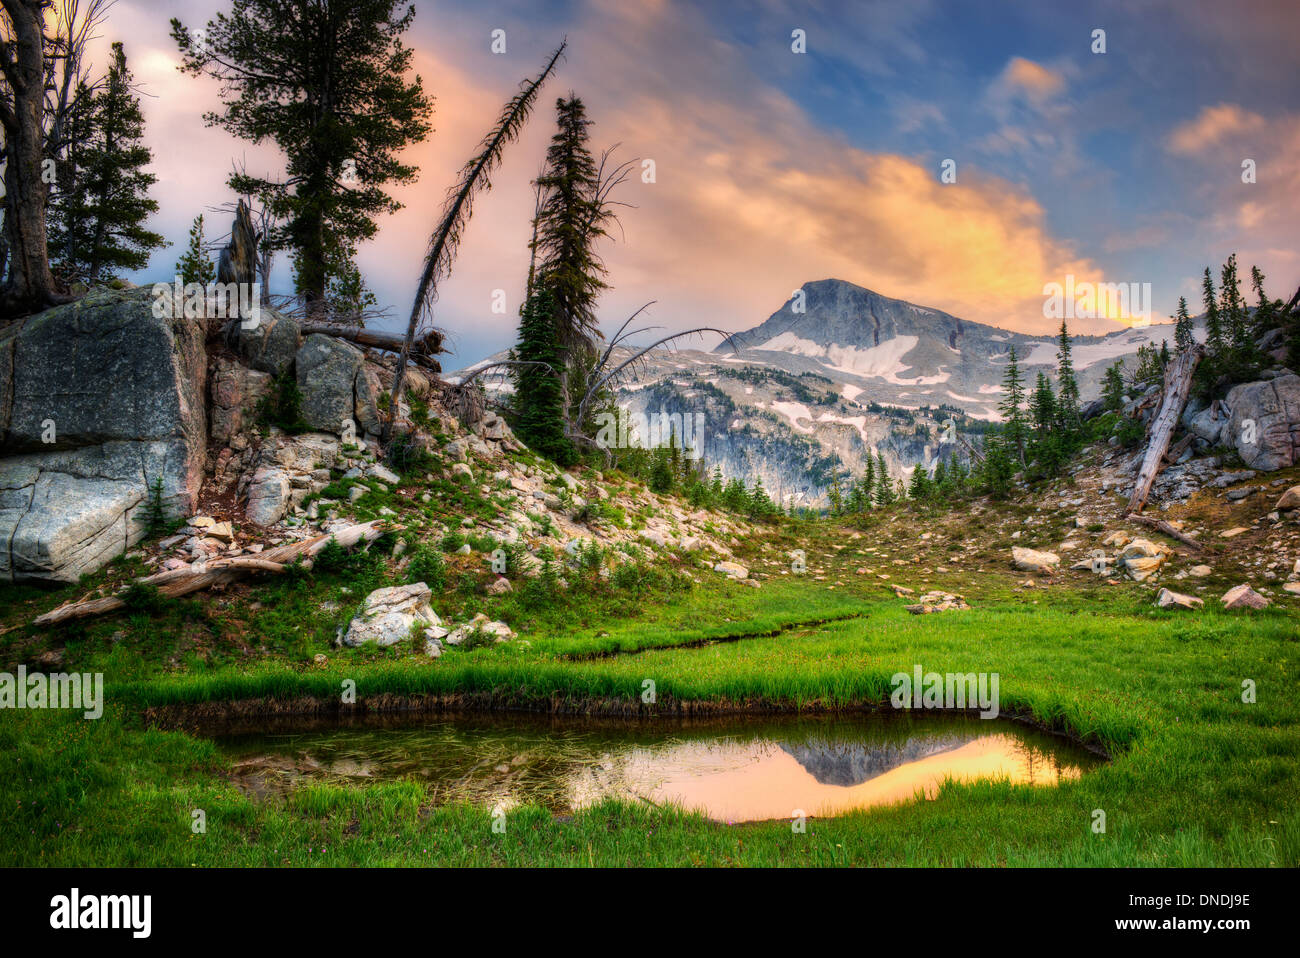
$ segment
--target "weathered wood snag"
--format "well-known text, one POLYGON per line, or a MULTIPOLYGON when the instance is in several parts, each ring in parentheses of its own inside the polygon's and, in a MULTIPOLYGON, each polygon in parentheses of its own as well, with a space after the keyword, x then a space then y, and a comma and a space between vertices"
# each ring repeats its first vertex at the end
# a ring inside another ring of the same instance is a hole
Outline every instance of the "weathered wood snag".
POLYGON ((238 203, 229 243, 220 251, 217 269, 217 282, 223 284, 234 283, 251 286, 256 278, 258 236, 253 226, 250 209, 242 198, 238 203))
POLYGON ((1126 512, 1131 516, 1140 513, 1146 502, 1155 479, 1165 464, 1165 455, 1190 393, 1193 374, 1204 353, 1203 347, 1198 344, 1193 346, 1177 357, 1167 368, 1159 407, 1152 421, 1149 441, 1126 512))
MULTIPOLYGON (((308 559, 317 554, 334 538, 345 549, 376 539, 385 532, 401 529, 382 520, 375 520, 368 523, 354 525, 332 533, 267 549, 261 553, 214 560, 180 569, 163 571, 135 581, 141 584, 155 586, 162 595, 174 598, 205 589, 230 584, 252 571, 282 573, 287 565, 296 559, 308 559)), ((67 603, 35 619, 33 624, 37 626, 52 626, 74 619, 108 613, 126 608, 121 594, 67 603)))
POLYGON ((1182 543, 1199 552, 1204 550, 1204 546, 1196 540, 1177 529, 1171 523, 1138 514, 1129 514, 1125 518, 1129 521, 1152 528, 1182 543))

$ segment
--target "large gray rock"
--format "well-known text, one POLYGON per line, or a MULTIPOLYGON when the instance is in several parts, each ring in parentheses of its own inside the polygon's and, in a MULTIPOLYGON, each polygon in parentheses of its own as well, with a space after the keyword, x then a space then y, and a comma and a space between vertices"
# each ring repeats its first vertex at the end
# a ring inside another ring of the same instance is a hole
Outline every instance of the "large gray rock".
POLYGON ((201 322, 155 315, 151 289, 130 290, 97 290, 75 303, 39 313, 0 332, 0 578, 75 581, 81 574, 93 571, 143 537, 142 509, 153 481, 162 479, 163 506, 174 516, 187 515, 195 508, 202 481, 208 436, 205 407, 207 363, 201 322))
POLYGON ((1300 461, 1300 377, 1288 370, 1275 378, 1234 386, 1224 399, 1231 412, 1227 435, 1246 465, 1253 469, 1268 471, 1291 467, 1300 461), (1253 428, 1247 428, 1248 422, 1253 422, 1253 428))
POLYGON ((1228 427, 1230 416, 1228 409, 1223 402, 1216 400, 1207 407, 1198 408, 1193 413, 1191 403, 1183 416, 1183 424, 1191 432, 1212 446, 1227 441, 1224 436, 1224 430, 1228 427))
POLYGON ((363 370, 363 357, 360 351, 340 339, 319 334, 312 334, 306 338, 295 359, 297 383, 301 396, 301 410, 304 421, 315 429, 336 434, 343 432, 345 421, 356 421, 356 383, 363 370))
POLYGON ((221 356, 215 361, 212 372, 210 391, 209 429, 212 442, 226 446, 235 436, 244 432, 255 420, 258 407, 271 389, 271 374, 249 368, 221 356))
POLYGON ((351 620, 348 631, 341 641, 347 646, 356 647, 372 642, 381 646, 388 646, 412 637, 412 628, 418 625, 425 630, 442 627, 442 622, 430 606, 431 590, 424 582, 384 588, 371 592, 366 598, 361 614, 351 620))
POLYGON ((283 469, 272 466, 264 466, 257 469, 252 476, 248 490, 248 500, 245 512, 249 521, 264 526, 272 525, 284 517, 291 505, 291 478, 289 473, 283 469))
POLYGON ((297 322, 264 305, 260 311, 260 320, 256 326, 245 327, 244 323, 234 323, 230 329, 230 344, 252 369, 275 376, 282 374, 292 366, 300 346, 300 330, 297 322))
POLYGON ((378 406, 379 397, 383 391, 377 372, 373 367, 363 363, 356 376, 354 384, 354 415, 358 430, 362 433, 377 436, 381 434, 383 425, 378 406))

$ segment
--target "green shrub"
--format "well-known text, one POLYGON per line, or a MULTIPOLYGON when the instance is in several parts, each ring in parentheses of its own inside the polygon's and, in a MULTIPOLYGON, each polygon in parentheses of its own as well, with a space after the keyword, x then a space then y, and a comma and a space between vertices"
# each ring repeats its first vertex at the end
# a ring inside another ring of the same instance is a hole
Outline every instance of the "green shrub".
POLYGON ((446 564, 442 554, 426 545, 420 544, 413 552, 407 566, 407 583, 424 582, 435 592, 441 592, 446 586, 446 564))

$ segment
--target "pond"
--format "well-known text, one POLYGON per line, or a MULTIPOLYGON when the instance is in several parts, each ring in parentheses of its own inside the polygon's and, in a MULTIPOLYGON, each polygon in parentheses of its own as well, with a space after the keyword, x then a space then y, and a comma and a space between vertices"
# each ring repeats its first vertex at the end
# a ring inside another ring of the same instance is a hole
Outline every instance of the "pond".
POLYGON ((563 814, 610 797, 697 810, 718 821, 733 822, 839 814, 849 810, 933 796, 945 780, 1005 779, 1015 784, 1049 786, 1077 777, 1104 760, 1080 745, 1009 720, 930 714, 871 713, 827 716, 738 717, 671 721, 590 720, 519 713, 497 713, 263 723, 252 733, 226 728, 211 736, 234 763, 238 786, 259 798, 280 794, 304 782, 361 783, 408 779, 425 784, 435 804, 469 801, 490 809, 532 803, 563 814))

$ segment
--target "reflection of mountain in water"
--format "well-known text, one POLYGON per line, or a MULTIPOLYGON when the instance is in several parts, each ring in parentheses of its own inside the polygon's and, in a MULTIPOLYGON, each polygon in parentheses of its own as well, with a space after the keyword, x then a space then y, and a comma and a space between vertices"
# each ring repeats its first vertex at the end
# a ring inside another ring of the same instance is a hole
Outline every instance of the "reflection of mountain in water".
POLYGON ((979 737, 979 733, 965 734, 949 734, 911 739, 902 744, 891 743, 865 744, 813 740, 800 744, 782 743, 780 747, 794 758, 821 784, 849 787, 857 785, 908 763, 957 748, 979 737))

